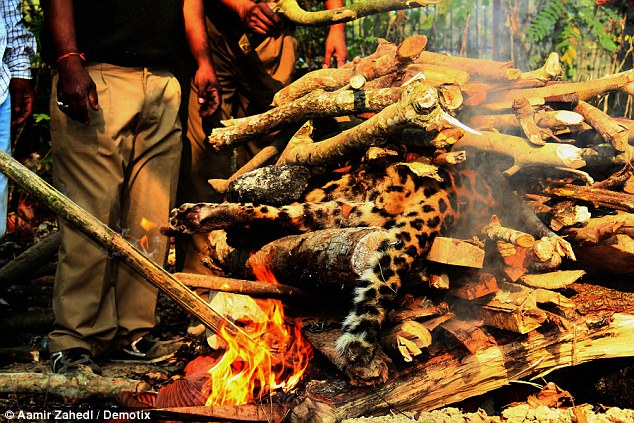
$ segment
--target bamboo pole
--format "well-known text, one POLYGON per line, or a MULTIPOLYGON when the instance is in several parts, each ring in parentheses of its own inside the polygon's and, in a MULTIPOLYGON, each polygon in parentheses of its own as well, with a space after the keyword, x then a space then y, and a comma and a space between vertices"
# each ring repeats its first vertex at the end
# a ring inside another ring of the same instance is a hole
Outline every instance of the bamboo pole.
POLYGON ((32 194, 40 201, 48 206, 59 216, 72 224, 80 231, 125 262, 148 281, 173 299, 178 304, 196 317, 208 328, 218 334, 221 325, 243 345, 256 343, 244 332, 229 320, 209 306, 205 301, 160 266, 149 259, 117 233, 65 196, 13 158, 4 152, 0 152, 0 171, 6 175, 32 194))

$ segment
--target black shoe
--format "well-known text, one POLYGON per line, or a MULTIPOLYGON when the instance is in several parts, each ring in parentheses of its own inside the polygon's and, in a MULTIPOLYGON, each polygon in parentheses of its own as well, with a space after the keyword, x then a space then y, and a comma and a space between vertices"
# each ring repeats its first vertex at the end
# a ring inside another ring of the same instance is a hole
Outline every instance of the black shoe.
POLYGON ((96 374, 101 374, 101 369, 98 364, 96 364, 91 354, 87 349, 81 348, 72 348, 56 352, 51 354, 50 358, 52 371, 58 374, 63 374, 85 370, 88 370, 96 374))
POLYGON ((161 341, 149 334, 146 334, 127 345, 112 353, 108 358, 111 362, 128 363, 156 363, 168 360, 185 344, 179 341, 161 341))

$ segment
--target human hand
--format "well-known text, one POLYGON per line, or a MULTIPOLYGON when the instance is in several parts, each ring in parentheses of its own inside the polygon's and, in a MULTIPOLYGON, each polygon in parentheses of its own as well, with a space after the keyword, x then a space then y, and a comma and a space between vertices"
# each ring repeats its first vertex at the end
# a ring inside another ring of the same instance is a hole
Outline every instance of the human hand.
POLYGON ((332 58, 335 57, 337 62, 337 67, 343 66, 346 62, 348 53, 345 38, 345 28, 344 24, 332 25, 326 38, 324 59, 322 67, 328 69, 331 65, 332 58))
POLYGON ((266 2, 256 4, 250 1, 240 3, 242 4, 238 9, 239 16, 245 27, 255 33, 268 36, 274 36, 280 33, 284 23, 280 16, 277 15, 266 2))
POLYGON ((210 66, 199 66, 194 76, 194 83, 197 90, 199 109, 199 114, 202 118, 212 116, 219 107, 221 102, 221 88, 218 82, 214 69, 210 66))
POLYGON ((83 66, 80 58, 72 56, 60 62, 58 66, 59 79, 57 85, 57 103, 60 110, 71 118, 87 125, 90 123, 90 113, 88 107, 94 110, 98 110, 98 97, 95 84, 83 66))
POLYGON ((11 124, 15 126, 23 123, 33 112, 35 101, 35 92, 32 81, 31 79, 13 78, 10 81, 9 87, 11 98, 11 105, 12 115, 11 124))

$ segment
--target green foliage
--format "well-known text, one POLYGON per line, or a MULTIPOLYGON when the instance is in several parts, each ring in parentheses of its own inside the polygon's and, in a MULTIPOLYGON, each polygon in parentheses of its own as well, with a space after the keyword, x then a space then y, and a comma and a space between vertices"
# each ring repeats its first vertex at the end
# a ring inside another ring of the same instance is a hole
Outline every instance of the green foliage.
POLYGON ((537 14, 526 31, 527 41, 541 51, 542 55, 538 55, 539 59, 530 62, 531 66, 537 66, 550 51, 554 47, 559 54, 567 76, 571 79, 577 79, 581 71, 580 66, 586 59, 580 56, 593 49, 599 49, 607 55, 612 55, 617 51, 620 28, 619 22, 622 18, 613 10, 607 7, 596 7, 593 0, 578 0, 574 1, 560 0, 550 0, 537 14))

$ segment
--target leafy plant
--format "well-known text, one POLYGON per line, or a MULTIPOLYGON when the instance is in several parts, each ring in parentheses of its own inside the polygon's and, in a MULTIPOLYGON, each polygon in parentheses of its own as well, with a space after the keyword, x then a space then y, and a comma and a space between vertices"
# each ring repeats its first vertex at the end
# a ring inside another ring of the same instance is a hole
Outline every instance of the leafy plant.
POLYGON ((617 52, 620 26, 618 22, 622 19, 617 12, 607 7, 596 7, 593 0, 550 0, 537 14, 528 28, 526 33, 528 42, 543 54, 534 57, 529 63, 533 66, 537 66, 553 47, 559 53, 567 77, 571 79, 579 79, 588 68, 593 71, 596 63, 589 63, 588 59, 597 54, 612 55, 617 52))

